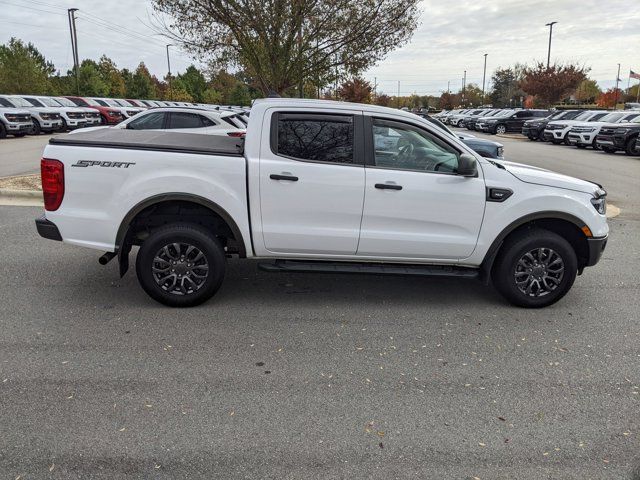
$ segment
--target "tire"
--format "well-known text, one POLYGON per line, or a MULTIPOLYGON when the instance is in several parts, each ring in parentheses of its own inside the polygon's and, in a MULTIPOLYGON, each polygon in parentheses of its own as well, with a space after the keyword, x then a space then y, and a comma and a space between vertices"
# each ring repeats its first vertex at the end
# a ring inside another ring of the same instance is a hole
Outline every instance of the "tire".
POLYGON ((569 135, 565 135, 564 140, 563 138, 563 143, 567 146, 571 146, 568 136, 569 135))
POLYGON ((35 135, 40 135, 41 131, 41 127, 38 120, 34 119, 33 118, 33 123, 32 134, 35 135))
POLYGON ((68 126, 66 121, 63 117, 61 126, 58 131, 60 132, 64 132, 68 130, 68 126))
POLYGON ((640 149, 636 148, 636 142, 637 138, 636 137, 632 137, 632 138, 628 140, 625 146, 625 153, 630 156, 635 156, 640 155, 640 149))
POLYGON ((0 123, 0 139, 3 139, 7 137, 7 134, 6 129, 3 123, 1 121, 0 123))
POLYGON ((571 288, 575 280, 578 268, 576 254, 569 242, 556 233, 544 229, 531 228, 519 232, 508 238, 502 248, 492 271, 492 279, 494 285, 501 295, 514 305, 527 308, 540 308, 548 306, 560 300, 571 288), (516 282, 518 278, 521 283, 520 287, 516 282), (563 266, 562 272, 558 269, 563 266), (559 258, 561 263, 556 263, 559 258), (527 269, 530 264, 531 270, 527 269), (538 281, 543 278, 542 283, 538 281))
POLYGON ((554 145, 558 145, 562 144, 562 140, 552 139, 551 141, 554 145))
POLYGON ((25 133, 16 133, 12 135, 17 138, 21 138, 25 136, 27 134, 25 133))
POLYGON ((586 149, 586 145, 580 144, 576 144, 576 147, 580 149, 586 149))
POLYGON ((597 143, 595 139, 595 137, 591 145, 593 150, 596 151, 600 149, 600 148, 597 143))
POLYGON ((198 225, 183 223, 174 223, 159 228, 152 232, 139 249, 136 261, 136 272, 140 284, 147 294, 160 303, 173 307, 189 307, 198 305, 210 299, 219 289, 224 279, 226 264, 226 259, 223 246, 215 236, 198 225), (179 246, 180 255, 175 245, 179 246), (189 259, 196 262, 189 263, 189 259), (189 283, 184 282, 189 278, 189 283), (203 268, 206 263, 207 269, 203 268), (162 277, 165 273, 164 282, 162 277))
POLYGON ((526 136, 528 137, 527 138, 531 141, 535 141, 537 139, 530 134, 526 136))
POLYGON ((463 120, 460 120, 458 121, 456 126, 459 128, 462 128, 463 126, 463 120))
POLYGON ((100 125, 107 125, 108 123, 106 117, 101 115, 100 118, 100 125))
POLYGON ((507 131, 506 125, 500 124, 495 127, 494 132, 496 134, 505 134, 507 131))
POLYGON ((602 147, 602 150, 607 153, 612 154, 616 152, 616 150, 615 148, 606 146, 607 147, 602 147))

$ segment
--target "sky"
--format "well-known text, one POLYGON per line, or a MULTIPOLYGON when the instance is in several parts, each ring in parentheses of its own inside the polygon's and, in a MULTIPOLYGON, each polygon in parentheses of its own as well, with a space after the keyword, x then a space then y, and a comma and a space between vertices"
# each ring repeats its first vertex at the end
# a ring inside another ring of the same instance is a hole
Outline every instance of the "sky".
MULTIPOLYGON (((425 0, 420 3, 421 23, 408 44, 392 52, 376 66, 363 73, 366 79, 377 84, 377 91, 395 95, 400 81, 400 94, 438 95, 449 87, 453 91, 460 89, 465 69, 468 83, 482 85, 484 54, 487 53, 487 90, 491 73, 498 67, 507 67, 517 63, 546 62, 549 30, 545 24, 554 20, 551 61, 579 63, 591 67, 590 76, 605 89, 615 84, 618 63, 621 64, 621 86, 626 89, 629 70, 640 72, 640 0, 425 0)), ((166 74, 167 64, 165 45, 170 42, 158 35, 151 26, 152 7, 149 0, 0 0, 0 42, 4 43, 14 36, 33 43, 63 73, 72 66, 72 58, 66 8, 79 7, 77 25, 80 58, 98 58, 105 53, 121 68, 134 69, 142 60, 158 78, 166 74)), ((192 63, 198 64, 186 53, 172 46, 170 50, 172 73, 181 72, 192 63)))

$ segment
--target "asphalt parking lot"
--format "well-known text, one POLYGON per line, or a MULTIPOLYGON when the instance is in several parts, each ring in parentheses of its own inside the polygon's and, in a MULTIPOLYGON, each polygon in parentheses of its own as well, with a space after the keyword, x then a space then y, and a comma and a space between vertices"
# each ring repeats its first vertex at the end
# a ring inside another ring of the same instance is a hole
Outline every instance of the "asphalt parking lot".
POLYGON ((219 294, 206 305, 187 310, 171 310, 152 302, 138 285, 133 270, 119 280, 116 265, 99 266, 96 252, 39 239, 33 223, 39 208, 0 206, 0 271, 4 278, 0 308, 0 408, 2 412, 0 443, 0 477, 14 479, 177 479, 249 478, 306 479, 314 478, 555 479, 640 479, 640 325, 640 159, 504 138, 506 158, 601 182, 622 213, 611 221, 611 237, 602 261, 579 277, 571 292, 560 303, 543 310, 524 310, 509 306, 489 288, 471 281, 393 277, 280 274, 259 272, 254 261, 230 261, 227 278, 219 294))

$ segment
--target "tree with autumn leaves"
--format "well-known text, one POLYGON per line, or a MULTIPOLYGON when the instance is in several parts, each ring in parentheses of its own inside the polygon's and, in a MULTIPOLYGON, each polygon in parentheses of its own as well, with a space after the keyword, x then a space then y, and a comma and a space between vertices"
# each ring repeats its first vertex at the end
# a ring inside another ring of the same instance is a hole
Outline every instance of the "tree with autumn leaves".
POLYGON ((582 66, 569 64, 565 65, 555 64, 548 67, 541 62, 531 67, 525 67, 520 85, 521 89, 528 94, 535 96, 537 106, 544 107, 548 107, 560 101, 575 92, 578 86, 586 79, 589 68, 582 66))

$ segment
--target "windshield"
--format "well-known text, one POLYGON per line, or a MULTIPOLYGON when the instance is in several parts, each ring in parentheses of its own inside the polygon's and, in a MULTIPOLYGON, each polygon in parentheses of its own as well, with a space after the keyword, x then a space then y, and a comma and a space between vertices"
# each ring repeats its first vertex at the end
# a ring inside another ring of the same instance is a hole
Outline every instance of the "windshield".
POLYGON ((68 99, 63 97, 62 97, 54 99, 63 106, 68 107, 74 107, 77 105, 68 99))
POLYGON ((580 115, 581 115, 581 112, 579 111, 568 111, 570 112, 566 112, 566 114, 561 117, 558 117, 564 120, 570 120, 574 119, 580 115))
POLYGON ((512 115, 515 112, 512 110, 505 110, 507 111, 502 111, 495 117, 503 117, 512 115))
POLYGON ((44 105, 36 99, 34 98, 25 98, 32 106, 39 107, 44 107, 44 105))
POLYGON ((14 107, 9 101, 5 99, 0 97, 0 105, 4 107, 10 108, 14 108, 14 107))
POLYGON ((128 107, 134 107, 134 105, 130 102, 126 100, 122 99, 118 99, 117 102, 123 106, 128 107))
POLYGON ((61 103, 51 98, 45 97, 39 97, 38 100, 45 105, 49 107, 60 107, 61 103))
POLYGON ((93 106, 107 106, 102 104, 101 104, 96 101, 96 100, 88 98, 89 99, 86 99, 87 104, 93 106))
POLYGON ((588 112, 583 112, 574 118, 576 120, 586 120, 592 116, 593 114, 593 112, 586 111, 588 112))
POLYGON ((26 108, 33 107, 31 103, 24 99, 20 97, 12 96, 13 97, 8 97, 9 101, 14 105, 18 107, 28 107, 26 108))

